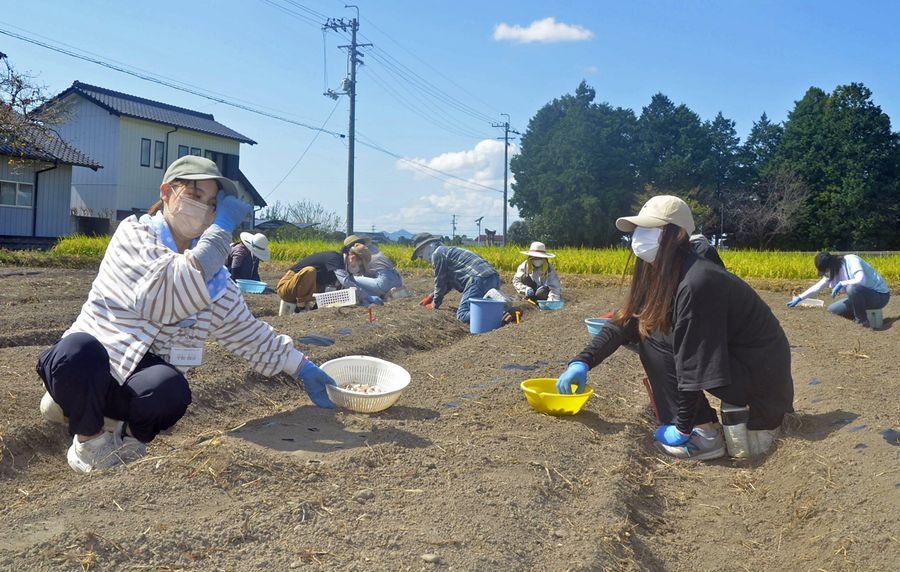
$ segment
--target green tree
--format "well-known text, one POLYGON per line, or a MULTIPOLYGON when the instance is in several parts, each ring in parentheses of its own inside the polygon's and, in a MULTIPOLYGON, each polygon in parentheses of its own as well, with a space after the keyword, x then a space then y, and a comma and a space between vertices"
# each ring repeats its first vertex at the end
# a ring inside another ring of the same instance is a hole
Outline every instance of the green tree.
POLYGON ((540 232, 530 240, 541 239, 551 245, 582 245, 597 246, 613 244, 620 236, 614 225, 616 217, 627 211, 638 188, 634 168, 636 120, 632 111, 594 102, 597 93, 583 81, 572 95, 565 95, 544 106, 531 120, 521 141, 520 152, 511 162, 511 169, 515 176, 511 204, 516 206, 532 232, 540 232))
POLYGON ((872 100, 872 92, 861 83, 838 86, 830 95, 817 87, 810 88, 789 115, 784 127, 784 134, 772 161, 773 166, 786 166, 801 175, 811 191, 800 212, 801 223, 797 225, 792 237, 793 245, 803 248, 860 249, 893 249, 900 246, 900 236, 897 232, 900 210, 900 186, 897 181, 900 168, 900 142, 897 134, 891 131, 890 119, 872 100))
POLYGON ((659 93, 653 96, 648 106, 644 107, 637 122, 639 151, 637 162, 641 186, 651 187, 660 193, 691 196, 707 206, 715 201, 716 164, 709 132, 698 115, 683 104, 677 106, 665 95, 659 93))
POLYGON ((747 169, 742 159, 740 140, 735 129, 735 122, 725 118, 720 111, 712 121, 705 124, 710 143, 710 150, 715 178, 715 201, 708 206, 714 207, 714 220, 704 221, 707 230, 714 230, 720 234, 727 230, 732 231, 734 226, 727 213, 731 211, 746 184, 748 177, 747 169))
POLYGON ((764 112, 758 121, 754 123, 742 149, 743 160, 754 177, 759 175, 766 170, 768 164, 776 152, 784 132, 783 126, 778 123, 772 123, 764 112))

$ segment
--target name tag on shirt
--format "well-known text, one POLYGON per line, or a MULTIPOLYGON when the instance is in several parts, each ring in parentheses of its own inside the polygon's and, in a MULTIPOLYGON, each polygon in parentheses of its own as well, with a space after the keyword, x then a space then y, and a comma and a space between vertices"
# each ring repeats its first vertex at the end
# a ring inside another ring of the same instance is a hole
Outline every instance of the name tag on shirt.
POLYGON ((203 355, 203 347, 176 347, 171 348, 169 359, 169 364, 176 366, 198 366, 202 365, 203 355))

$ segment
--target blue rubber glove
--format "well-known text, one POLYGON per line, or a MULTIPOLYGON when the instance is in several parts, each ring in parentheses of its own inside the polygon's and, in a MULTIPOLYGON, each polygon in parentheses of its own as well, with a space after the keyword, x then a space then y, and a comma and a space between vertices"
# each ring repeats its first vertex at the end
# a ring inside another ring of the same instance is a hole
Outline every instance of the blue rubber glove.
POLYGON ((838 282, 833 288, 831 292, 831 296, 832 298, 836 297, 839 292, 843 289, 844 289, 844 285, 842 283, 838 282))
POLYGON ((233 196, 224 194, 224 191, 219 191, 217 195, 217 202, 214 223, 224 230, 229 233, 233 233, 236 227, 245 219, 252 209, 251 205, 233 196))
POLYGON ((378 296, 370 295, 362 298, 361 302, 364 307, 374 304, 384 306, 384 300, 378 296))
POLYGON ((787 306, 792 308, 796 306, 801 302, 802 298, 798 296, 794 296, 787 304, 787 306))
POLYGON ((526 297, 530 297, 534 296, 535 292, 535 291, 533 288, 529 287, 526 290, 526 297))
POLYGON ((319 368, 311 361, 307 361, 298 373, 299 379, 303 382, 305 391, 316 406, 324 408, 334 408, 335 406, 328 397, 325 387, 327 385, 336 385, 336 383, 329 375, 319 368))
POLYGON ((557 390, 560 394, 572 394, 571 384, 577 383, 578 387, 577 393, 582 393, 585 388, 586 378, 589 368, 585 362, 578 361, 572 361, 569 365, 567 369, 563 374, 559 376, 556 386, 557 390))
POLYGON ((677 429, 675 425, 662 425, 656 429, 655 434, 656 440, 665 445, 672 446, 677 446, 685 443, 690 439, 690 434, 684 434, 677 429))

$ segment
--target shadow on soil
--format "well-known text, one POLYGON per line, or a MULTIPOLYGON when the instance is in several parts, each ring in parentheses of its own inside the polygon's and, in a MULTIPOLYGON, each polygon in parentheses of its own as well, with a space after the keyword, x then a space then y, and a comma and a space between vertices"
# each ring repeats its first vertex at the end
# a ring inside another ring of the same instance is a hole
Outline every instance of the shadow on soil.
POLYGON ((338 418, 331 413, 312 406, 303 406, 295 410, 260 419, 230 433, 229 436, 247 441, 271 450, 306 457, 316 456, 385 443, 391 443, 407 448, 422 448, 430 446, 431 442, 409 432, 394 428, 382 428, 372 431, 355 431, 347 429, 338 418))
POLYGON ((578 415, 574 416, 561 418, 569 422, 575 422, 580 423, 593 430, 603 435, 607 435, 618 434, 624 430, 626 424, 620 423, 612 423, 604 420, 596 413, 592 411, 582 410, 578 415))
POLYGON ((820 441, 845 427, 858 418, 859 414, 838 409, 833 411, 818 414, 804 413, 795 413, 789 416, 786 422, 784 436, 804 439, 810 441, 820 441))

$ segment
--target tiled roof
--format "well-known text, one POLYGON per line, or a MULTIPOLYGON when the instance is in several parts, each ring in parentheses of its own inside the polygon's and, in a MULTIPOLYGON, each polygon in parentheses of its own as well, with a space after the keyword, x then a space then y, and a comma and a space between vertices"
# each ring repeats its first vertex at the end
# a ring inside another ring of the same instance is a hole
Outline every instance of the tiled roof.
POLYGON ((227 138, 254 145, 256 142, 216 121, 213 115, 171 105, 75 81, 72 86, 57 96, 60 100, 75 92, 112 113, 184 128, 227 138))
POLYGON ((43 161, 54 162, 86 167, 96 170, 103 166, 75 148, 67 144, 52 132, 35 127, 24 129, 25 133, 19 133, 16 141, 4 140, 0 141, 0 154, 10 156, 43 161))
POLYGON ((252 197, 254 206, 261 208, 267 206, 267 202, 265 200, 259 193, 242 171, 238 168, 237 173, 237 179, 252 197))

